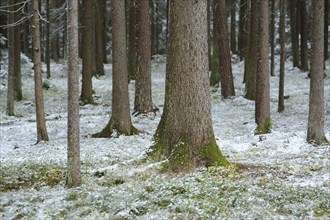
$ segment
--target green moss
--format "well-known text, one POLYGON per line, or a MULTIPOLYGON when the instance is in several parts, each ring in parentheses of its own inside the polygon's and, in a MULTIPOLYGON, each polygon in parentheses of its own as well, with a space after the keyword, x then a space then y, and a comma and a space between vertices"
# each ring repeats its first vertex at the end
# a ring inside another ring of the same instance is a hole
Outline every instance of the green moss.
POLYGON ((255 135, 262 134, 270 133, 271 128, 272 124, 271 120, 272 119, 268 118, 264 121, 266 122, 262 125, 257 127, 255 131, 255 135))
POLYGON ((228 166, 229 164, 229 163, 225 157, 222 154, 215 140, 214 136, 213 135, 210 139, 210 140, 209 144, 201 148, 201 154, 203 155, 205 163, 207 164, 204 164, 208 167, 209 166, 228 166))
POLYGON ((156 137, 154 142, 150 147, 147 153, 146 154, 149 159, 156 161, 160 161, 165 159, 164 151, 163 147, 163 143, 160 138, 158 138, 156 137))

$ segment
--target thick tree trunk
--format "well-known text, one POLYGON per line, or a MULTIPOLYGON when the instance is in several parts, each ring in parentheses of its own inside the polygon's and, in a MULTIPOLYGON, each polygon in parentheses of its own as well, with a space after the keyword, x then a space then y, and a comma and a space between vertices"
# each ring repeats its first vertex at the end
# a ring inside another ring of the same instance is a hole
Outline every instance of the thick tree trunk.
POLYGON ((271 9, 270 32, 270 39, 271 57, 270 72, 271 76, 275 76, 275 53, 274 55, 275 49, 275 0, 271 0, 271 9))
POLYGON ((312 42, 312 52, 311 73, 310 86, 309 109, 308 122, 307 137, 307 141, 314 144, 319 145, 323 144, 328 143, 324 133, 324 69, 323 71, 324 55, 324 1, 313 0, 315 1, 312 1, 313 13, 312 25, 313 29, 312 42))
POLYGON ((244 65, 245 87, 245 98, 251 100, 255 100, 256 92, 256 88, 257 56, 257 14, 256 16, 257 10, 257 2, 254 0, 255 1, 251 1, 251 6, 249 22, 249 35, 248 50, 246 58, 244 62, 245 66, 244 65))
POLYGON ((299 37, 297 27, 297 0, 290 0, 289 3, 289 10, 290 22, 291 36, 291 40, 292 48, 291 48, 293 67, 300 67, 299 50, 299 37))
POLYGON ((51 76, 50 61, 50 4, 50 0, 46 0, 46 13, 47 21, 48 21, 46 25, 46 58, 47 74, 47 78, 48 80, 51 76))
POLYGON ((219 5, 218 0, 214 0, 213 3, 213 44, 212 63, 211 67, 212 65, 210 80, 210 86, 216 86, 218 87, 220 82, 220 78, 221 72, 220 73, 219 54, 219 20, 220 20, 218 11, 219 9, 219 5))
POLYGON ((285 47, 285 2, 284 0, 280 0, 280 29, 279 27, 280 33, 280 70, 279 89, 279 95, 278 108, 278 112, 283 112, 285 108, 284 101, 284 87, 285 67, 285 58, 286 54, 285 47))
POLYGON ((208 37, 208 49, 209 65, 209 71, 213 70, 212 69, 212 49, 211 32, 211 12, 213 11, 211 11, 213 7, 211 7, 212 3, 211 5, 211 0, 207 0, 207 22, 208 20, 207 24, 208 30, 207 29, 208 37))
POLYGON ((234 82, 233 79, 231 61, 230 46, 228 29, 227 20, 226 4, 225 0, 218 0, 219 5, 218 9, 219 17, 219 39, 218 37, 219 45, 219 59, 221 83, 221 93, 222 97, 227 98, 231 96, 235 96, 234 82))
POLYGON ((270 105, 269 82, 269 75, 268 42, 269 38, 268 23, 268 0, 257 0, 257 22, 258 26, 257 37, 257 60, 256 89, 256 95, 255 110, 256 114, 255 116, 257 127, 255 133, 257 134, 261 134, 270 132, 271 125, 270 112, 270 105))
POLYGON ((306 0, 299 0, 300 12, 300 36, 301 44, 300 42, 301 56, 301 65, 300 67, 302 71, 308 71, 309 67, 308 66, 308 49, 307 42, 308 32, 308 28, 307 17, 308 19, 307 11, 306 0))
POLYGON ((145 0, 137 0, 136 3, 137 7, 136 14, 136 29, 137 43, 136 47, 137 51, 137 66, 135 88, 135 94, 134 111, 136 114, 140 114, 149 112, 153 111, 152 103, 151 84, 151 44, 150 40, 151 36, 150 27, 149 4, 149 1, 145 0))
POLYGON ((247 32, 248 26, 248 8, 249 10, 248 3, 249 5, 248 0, 240 0, 239 11, 239 23, 238 42, 238 53, 241 61, 242 60, 245 58, 246 51, 248 50, 247 44, 248 46, 248 30, 247 32))
POLYGON ((198 166, 223 165, 228 165, 227 160, 222 155, 215 141, 212 127, 211 112, 211 103, 209 91, 208 72, 207 35, 207 1, 171 0, 170 7, 168 57, 168 65, 166 77, 165 105, 163 114, 155 135, 155 143, 151 148, 150 155, 158 159, 169 158, 169 169, 177 172, 191 169, 198 166))
POLYGON ((40 35, 40 27, 39 20, 40 22, 39 13, 39 0, 32 0, 33 18, 33 52, 34 70, 35 92, 36 111, 37 131, 37 143, 41 141, 49 141, 45 120, 44 105, 43 99, 42 82, 41 59, 40 35))
POLYGON ((112 109, 112 115, 110 120, 104 129, 100 132, 92 135, 95 137, 110 137, 115 129, 117 134, 132 135, 138 133, 137 129, 132 126, 130 111, 128 84, 127 56, 126 39, 125 6, 125 1, 119 0, 112 0, 112 39, 113 47, 112 45, 113 67, 113 74, 112 109))
POLYGON ((81 180, 80 157, 80 141, 79 118, 79 70, 78 66, 79 62, 78 39, 79 28, 78 23, 78 0, 69 0, 68 3, 68 128, 67 133, 68 147, 67 151, 68 167, 66 182, 66 187, 75 187, 81 185, 82 180, 81 180))
POLYGON ((330 0, 325 0, 325 5, 324 22, 324 60, 327 60, 329 57, 329 49, 328 51, 329 37, 328 31, 329 23, 329 19, 330 4, 330 0))
POLYGON ((92 14, 93 6, 93 1, 87 0, 83 0, 83 6, 82 4, 83 10, 83 22, 84 28, 83 26, 82 47, 82 61, 83 59, 82 68, 82 86, 80 98, 82 104, 87 104, 94 103, 92 92, 92 59, 93 59, 91 51, 93 50, 92 41, 92 34, 95 34, 91 31, 93 23, 92 14))

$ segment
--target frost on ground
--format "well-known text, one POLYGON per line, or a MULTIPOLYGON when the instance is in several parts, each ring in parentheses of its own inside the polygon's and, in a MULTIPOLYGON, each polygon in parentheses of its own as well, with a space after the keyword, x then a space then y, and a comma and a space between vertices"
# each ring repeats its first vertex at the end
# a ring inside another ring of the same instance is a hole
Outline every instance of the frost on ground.
MULTIPOLYGON (((226 100, 221 100, 220 89, 211 89, 214 132, 219 146, 232 164, 229 168, 201 168, 190 173, 180 174, 164 173, 168 161, 154 163, 145 157, 161 115, 164 99, 164 62, 158 60, 152 67, 153 87, 153 103, 160 108, 160 112, 132 117, 134 125, 143 132, 139 135, 127 137, 123 136, 106 139, 92 139, 91 134, 99 131, 106 125, 111 113, 111 65, 105 65, 106 76, 93 80, 97 105, 82 106, 80 110, 81 136, 81 153, 83 186, 73 189, 64 188, 66 159, 66 127, 67 69, 64 64, 52 64, 52 78, 47 81, 49 88, 44 90, 47 127, 51 141, 35 145, 36 134, 33 73, 29 63, 23 64, 23 86, 24 100, 15 104, 16 117, 5 116, 6 90, 6 76, 2 77, 0 95, 1 118, 0 179, 0 219, 7 219, 131 219, 322 219, 330 218, 330 178, 329 145, 316 147, 306 142, 308 110, 309 82, 307 74, 291 68, 292 64, 288 61, 286 70, 285 95, 291 96, 285 102, 286 108, 283 113, 277 113, 278 77, 270 77, 272 130, 270 134, 262 135, 254 135, 254 102, 244 99, 243 68, 243 62, 234 63, 233 70, 235 78, 236 96, 226 100)), ((330 139, 330 74, 325 79, 325 129, 327 138, 330 139)), ((134 82, 130 82, 131 109, 134 101, 134 82)))

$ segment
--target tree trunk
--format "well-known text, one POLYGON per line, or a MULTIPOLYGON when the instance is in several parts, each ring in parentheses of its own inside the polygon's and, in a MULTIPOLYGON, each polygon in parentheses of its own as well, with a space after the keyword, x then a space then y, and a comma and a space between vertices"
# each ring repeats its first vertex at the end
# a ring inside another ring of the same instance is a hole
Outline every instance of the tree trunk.
POLYGON ((270 132, 271 125, 270 112, 270 105, 269 82, 269 73, 268 50, 268 42, 269 38, 268 23, 268 0, 257 0, 257 22, 258 26, 257 37, 257 57, 256 92, 256 96, 255 109, 256 113, 255 117, 257 125, 255 133, 257 134, 261 134, 270 132))
POLYGON ((271 11, 270 32, 270 40, 271 56, 270 73, 271 76, 275 76, 275 53, 274 55, 275 49, 275 0, 271 0, 271 11))
POLYGON ((230 46, 228 28, 227 21, 227 17, 226 4, 225 0, 218 0, 219 6, 217 12, 218 14, 219 12, 219 33, 218 37, 219 45, 219 59, 221 83, 221 93, 222 97, 227 98, 231 96, 235 96, 234 82, 233 79, 231 61, 230 46))
POLYGON ((101 1, 96 1, 96 5, 95 8, 96 12, 95 17, 96 17, 95 22, 95 36, 96 58, 95 63, 96 61, 96 75, 105 75, 103 63, 103 49, 104 45, 103 38, 103 31, 104 33, 103 27, 103 23, 104 15, 102 14, 103 10, 101 7, 104 5, 101 3, 105 1, 103 0, 101 1))
POLYGON ((299 0, 300 12, 300 25, 301 39, 300 37, 301 42, 300 46, 301 52, 301 67, 300 67, 302 71, 308 71, 308 49, 307 42, 308 32, 308 28, 307 17, 308 19, 306 4, 306 0, 299 0))
POLYGON ((293 67, 300 67, 299 50, 299 39, 297 27, 297 0, 290 0, 289 3, 289 10, 290 22, 291 36, 291 40, 292 48, 291 48, 293 67))
POLYGON ((48 21, 46 25, 46 58, 47 74, 47 78, 48 80, 51 76, 50 63, 50 4, 50 0, 46 0, 46 11, 47 21, 48 21))
POLYGON ((278 108, 278 112, 283 112, 285 108, 284 101, 284 87, 285 67, 285 58, 286 54, 285 47, 285 2, 284 0, 280 0, 280 28, 279 26, 280 32, 280 70, 279 89, 279 97, 278 108))
POLYGON ((213 44, 212 63, 211 67, 212 65, 210 80, 210 86, 214 86, 218 87, 220 82, 220 78, 221 72, 220 73, 219 54, 219 20, 220 20, 218 11, 219 9, 219 4, 218 0, 214 0, 213 3, 213 44))
POLYGON ((329 57, 329 52, 328 48, 329 40, 328 30, 329 22, 329 16, 330 4, 330 0, 325 0, 325 6, 324 23, 324 60, 327 60, 329 57))
POLYGON ((78 34, 79 30, 78 21, 78 0, 69 0, 68 3, 68 46, 68 128, 67 133, 68 147, 67 152, 68 168, 66 182, 66 187, 75 187, 81 185, 82 180, 81 180, 80 157, 80 141, 79 118, 79 70, 78 66, 79 62, 78 60, 79 56, 78 45, 78 34))
POLYGON ((248 14, 248 0, 240 0, 239 17, 239 23, 238 42, 238 51, 240 59, 241 60, 243 60, 245 57, 246 51, 248 50, 247 46, 248 40, 248 34, 247 30, 248 24, 248 18, 247 20, 248 14))
POLYGON ((138 133, 137 129, 133 127, 131 120, 130 113, 129 95, 128 88, 127 52, 126 45, 125 1, 119 0, 112 0, 112 39, 113 73, 112 110, 112 115, 110 120, 104 129, 100 132, 92 135, 95 137, 110 137, 115 129, 117 134, 132 135, 138 133))
POLYGON ((136 6, 135 1, 137 0, 128 0, 129 3, 128 8, 129 6, 128 14, 129 12, 128 19, 129 19, 128 24, 129 22, 128 37, 129 41, 128 42, 128 76, 129 80, 135 80, 136 78, 136 55, 137 57, 136 50, 136 6))
POLYGON ((312 0, 313 13, 312 24, 313 29, 312 42, 312 51, 311 74, 310 85, 309 108, 308 122, 307 137, 307 141, 314 144, 319 145, 323 144, 328 143, 324 133, 324 72, 323 68, 324 60, 324 19, 324 1, 312 0))
POLYGON ((172 0, 170 4, 168 55, 168 65, 166 77, 165 105, 163 114, 155 135, 155 143, 151 148, 150 156, 157 159, 169 158, 169 169, 175 172, 189 170, 195 167, 200 166, 220 165, 225 166, 229 164, 220 151, 215 141, 212 127, 211 112, 211 103, 209 91, 208 73, 207 32, 207 1, 172 0))
POLYGON ((41 59, 40 35, 39 12, 39 0, 32 0, 33 18, 33 52, 34 70, 35 92, 36 111, 37 131, 37 144, 41 141, 49 141, 45 120, 44 105, 43 99, 42 82, 41 59))
MULTIPOLYGON (((18 23, 14 28, 14 39, 15 37, 14 44, 14 58, 16 62, 14 68, 15 88, 15 99, 16 101, 20 101, 23 99, 22 92, 21 72, 21 55, 20 32, 20 26, 18 23)), ((18 11, 14 13, 14 23, 15 23, 19 21, 21 17, 18 3, 19 3, 19 0, 16 0, 14 1, 16 4, 14 8, 15 12, 16 10, 18 11)))
POLYGON ((93 1, 87 0, 83 0, 83 6, 82 4, 83 10, 83 22, 84 28, 83 26, 82 47, 82 61, 83 59, 82 68, 82 87, 81 91, 80 100, 82 104, 89 104, 94 103, 92 92, 92 59, 93 59, 91 51, 93 50, 92 41, 92 34, 94 34, 91 29, 92 29, 93 21, 92 17, 93 13, 92 14, 93 6, 93 1))
POLYGON ((230 40, 231 50, 233 54, 237 54, 236 41, 237 43, 236 34, 236 0, 231 0, 231 23, 230 40))
POLYGON ((211 5, 211 0, 207 0, 207 18, 208 24, 207 22, 208 31, 207 29, 208 37, 208 49, 209 65, 209 71, 212 71, 212 49, 211 32, 211 18, 212 8, 214 7, 211 7, 212 3, 211 5))
POLYGON ((256 85, 257 63, 257 14, 256 16, 257 10, 257 1, 253 0, 255 1, 251 1, 249 24, 249 35, 248 50, 246 58, 244 62, 245 66, 244 67, 245 89, 246 93, 245 94, 245 98, 251 100, 255 100, 256 92, 256 85))
POLYGON ((149 112, 153 111, 152 103, 151 84, 151 36, 150 26, 149 5, 149 1, 143 0, 136 0, 136 29, 137 43, 136 47, 137 53, 137 66, 135 88, 135 94, 134 111, 136 114, 140 114, 149 112))
POLYGON ((91 42, 91 51, 90 49, 91 57, 91 67, 92 77, 94 76, 98 76, 97 72, 96 61, 96 34, 95 36, 96 30, 96 14, 95 10, 96 10, 95 4, 96 6, 96 1, 94 1, 88 0, 92 2, 91 5, 92 8, 90 9, 91 17, 90 15, 91 21, 90 20, 91 25, 90 28, 88 28, 91 33, 90 32, 91 42))

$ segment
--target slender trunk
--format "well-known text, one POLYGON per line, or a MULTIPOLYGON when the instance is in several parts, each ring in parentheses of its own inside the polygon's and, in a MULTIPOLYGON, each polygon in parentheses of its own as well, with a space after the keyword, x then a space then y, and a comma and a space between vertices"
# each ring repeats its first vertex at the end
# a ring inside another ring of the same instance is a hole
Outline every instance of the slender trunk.
POLYGON ((299 0, 300 12, 300 30, 301 36, 300 40, 301 40, 300 46, 301 52, 301 67, 300 67, 302 71, 308 71, 308 48, 307 44, 308 30, 307 16, 306 0, 299 0))
POLYGON ((135 1, 137 0, 128 0, 129 3, 128 8, 129 6, 128 13, 129 24, 128 35, 128 40, 129 38, 128 45, 128 69, 129 79, 131 80, 135 80, 136 78, 136 30, 135 25, 136 27, 136 6, 135 1))
POLYGON ((214 0, 213 5, 213 44, 212 63, 211 67, 212 65, 210 80, 210 85, 213 86, 219 86, 220 80, 221 71, 220 73, 219 55, 219 20, 220 20, 218 11, 219 9, 219 4, 218 0, 214 0))
POLYGON ((238 42, 238 51, 240 59, 241 60, 243 60, 245 57, 246 52, 248 49, 247 45, 248 39, 248 7, 248 0, 240 0, 239 17, 239 23, 238 42))
POLYGON ((278 112, 283 112, 285 108, 284 101, 284 87, 285 67, 285 58, 286 54, 285 47, 285 0, 280 0, 280 46, 280 70, 279 89, 279 95, 278 108, 278 112))
POLYGON ((271 0, 271 9, 270 32, 270 39, 271 57, 270 72, 271 76, 275 76, 275 53, 274 55, 275 49, 275 0, 271 0))
POLYGON ((103 63, 103 31, 104 33, 103 26, 103 20, 104 16, 102 13, 103 11, 101 7, 102 7, 101 1, 96 1, 96 4, 95 9, 96 7, 96 12, 95 17, 96 15, 95 24, 95 29, 96 57, 96 74, 99 75, 105 75, 103 63))
POLYGON ((44 105, 43 99, 42 82, 41 59, 40 33, 39 14, 39 0, 32 0, 33 18, 33 52, 34 70, 35 92, 36 115, 37 127, 37 143, 41 141, 49 141, 45 120, 44 105))
POLYGON ((78 0, 69 0, 68 3, 68 66, 68 120, 67 122, 68 126, 67 135, 68 147, 67 151, 68 167, 66 182, 66 187, 75 187, 81 185, 82 179, 81 181, 80 156, 80 141, 79 118, 79 72, 78 63, 79 65, 78 57, 79 59, 78 42, 78 0))
POLYGON ((231 50, 233 54, 237 54, 236 41, 237 41, 236 36, 236 0, 232 0, 231 3, 231 11, 230 9, 231 15, 231 23, 230 40, 231 50))
MULTIPOLYGON (((22 92, 21 72, 21 55, 20 32, 20 25, 16 25, 14 28, 14 39, 15 37, 14 44, 14 58, 16 62, 15 66, 14 67, 14 72, 15 84, 14 82, 15 90, 15 99, 16 101, 20 101, 23 99, 22 92)), ((20 19, 21 18, 19 8, 19 4, 18 6, 19 0, 15 0, 16 5, 17 4, 14 8, 14 10, 18 10, 18 12, 14 13, 14 23, 18 22, 20 19)))
POLYGON ((47 21, 48 21, 46 25, 46 57, 47 75, 48 80, 51 76, 50 63, 50 3, 49 5, 50 0, 46 0, 46 11, 47 21))
POLYGON ((291 42, 292 46, 291 51, 292 55, 293 67, 298 67, 300 66, 299 51, 299 39, 297 27, 297 0, 290 0, 289 3, 289 12, 290 20, 291 38, 291 42))

